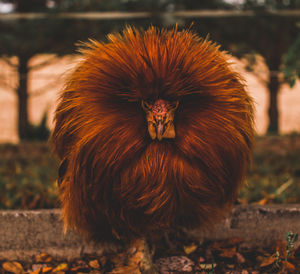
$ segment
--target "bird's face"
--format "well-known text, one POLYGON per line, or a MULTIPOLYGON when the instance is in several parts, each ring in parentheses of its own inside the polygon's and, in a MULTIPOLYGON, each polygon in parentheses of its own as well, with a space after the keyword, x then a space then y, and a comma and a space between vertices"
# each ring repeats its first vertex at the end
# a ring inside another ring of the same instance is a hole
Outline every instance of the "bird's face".
POLYGON ((143 100, 142 103, 142 107, 146 113, 146 117, 148 124, 148 131, 150 136, 152 140, 158 139, 160 142, 164 138, 175 138, 175 134, 174 119, 175 111, 178 107, 179 103, 178 101, 174 102, 169 102, 162 99, 158 99, 153 103, 147 102, 143 100))

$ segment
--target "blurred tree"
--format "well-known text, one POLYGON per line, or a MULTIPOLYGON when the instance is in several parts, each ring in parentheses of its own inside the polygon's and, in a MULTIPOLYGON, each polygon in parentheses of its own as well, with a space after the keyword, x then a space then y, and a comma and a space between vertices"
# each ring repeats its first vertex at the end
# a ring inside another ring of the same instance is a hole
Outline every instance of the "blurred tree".
MULTIPOLYGON (((275 17, 262 14, 253 19, 247 20, 252 27, 248 30, 244 41, 247 42, 247 47, 251 47, 248 52, 252 50, 264 57, 265 62, 269 69, 269 78, 266 84, 269 92, 269 106, 268 110, 269 120, 267 131, 268 134, 278 134, 280 130, 279 125, 278 94, 283 83, 286 82, 287 78, 283 78, 281 72, 283 67, 286 65, 291 69, 296 67, 291 66, 291 56, 296 57, 294 49, 292 47, 286 63, 284 58, 293 42, 299 31, 297 24, 299 17, 295 16, 286 17, 282 16, 275 17)), ((263 4, 265 9, 277 10, 284 9, 291 9, 300 8, 300 0, 266 0, 262 1, 256 0, 251 2, 256 2, 256 6, 253 7, 254 11, 258 4, 263 4)), ((293 61, 299 64, 299 58, 298 61, 293 61)), ((288 68, 287 71, 291 71, 288 68)), ((247 0, 248 2, 252 0, 247 0)))
MULTIPOLYGON (((258 12, 256 17, 236 16, 232 17, 196 18, 185 19, 185 26, 189 26, 194 21, 194 29, 205 37, 209 32, 212 39, 217 41, 238 57, 248 56, 252 58, 247 67, 252 68, 255 63, 255 57, 258 53, 263 57, 270 71, 267 85, 270 96, 268 133, 279 133, 277 97, 283 80, 280 73, 284 64, 283 58, 298 32, 296 25, 297 16, 275 16, 265 12, 266 7, 275 9, 299 7, 300 0, 245 0, 242 7, 240 3, 238 7, 246 9, 250 7, 258 12)), ((28 62, 37 53, 54 53, 58 55, 63 55, 69 53, 74 49, 73 45, 76 40, 84 41, 89 38, 103 39, 104 35, 109 32, 122 29, 126 23, 138 26, 160 25, 162 21, 161 14, 145 19, 143 23, 136 20, 109 21, 59 20, 55 17, 38 21, 16 21, 6 25, 6 29, 0 36, 0 54, 8 56, 18 56, 19 85, 17 91, 19 99, 19 130, 21 140, 26 134, 26 129, 28 122, 28 115, 26 110, 28 93, 27 88, 27 79, 28 71, 32 69, 28 67, 28 62)), ((232 4, 225 3, 221 0, 207 0, 201 1, 185 0, 113 0, 109 1, 101 0, 53 0, 56 11, 105 10, 115 10, 119 8, 125 10, 131 8, 135 10, 162 11, 172 4, 175 9, 200 9, 235 8, 232 4)), ((51 0, 30 0, 31 5, 38 1, 40 5, 32 8, 38 10, 51 0)), ((289 54, 286 56, 294 56, 289 54)))
POLYGON ((15 0, 13 1, 15 4, 17 13, 18 12, 30 12, 45 11, 46 9, 46 4, 47 0, 15 0))
MULTIPOLYGON (((256 64, 256 56, 261 54, 269 70, 268 80, 265 83, 269 92, 269 106, 268 110, 269 122, 267 130, 267 134, 279 134, 279 128, 278 96, 281 86, 285 81, 281 74, 281 70, 284 65, 284 57, 299 31, 297 27, 297 20, 300 18, 296 16, 277 16, 264 13, 258 13, 257 16, 251 17, 208 18, 195 21, 194 27, 198 32, 204 36, 210 31, 212 39, 219 42, 223 47, 231 52, 239 58, 244 57, 248 58, 248 68, 254 72, 253 68, 256 64)), ((255 75, 259 77, 260 75, 255 75)))
POLYGON ((28 89, 28 76, 30 71, 47 65, 56 60, 52 56, 50 61, 50 59, 36 66, 30 67, 29 64, 31 58, 37 54, 46 52, 53 53, 62 52, 63 46, 55 41, 65 41, 64 36, 61 30, 61 24, 54 20, 50 25, 48 21, 42 20, 20 20, 18 21, 10 21, 7 23, 0 22, 0 28, 1 32, 0 39, 0 54, 7 63, 10 66, 17 71, 18 79, 18 84, 15 90, 18 97, 18 132, 20 140, 26 140, 31 133, 31 125, 28 116, 28 98, 29 94, 28 89), (18 62, 17 64, 11 63, 9 56, 17 56, 18 62))
POLYGON ((300 1, 298 0, 245 0, 244 4, 243 5, 244 9, 261 10, 265 10, 272 9, 270 10, 283 9, 291 9, 300 8, 300 1))
MULTIPOLYGON (((89 38, 101 40, 105 39, 105 35, 110 32, 119 31, 127 23, 119 20, 110 21, 110 20, 99 21, 60 19, 52 15, 45 19, 41 19, 27 20, 23 19, 17 20, 0 21, 0 55, 4 61, 18 73, 18 84, 14 89, 18 98, 18 133, 20 141, 34 138, 33 137, 34 132, 41 133, 30 123, 28 115, 28 98, 30 95, 28 88, 28 76, 31 71, 39 69, 56 61, 59 56, 75 53, 75 43, 79 41, 87 41, 89 38), (49 59, 37 65, 30 66, 30 61, 36 54, 46 54, 50 54, 49 59), (17 56, 18 63, 13 63, 9 57, 17 56)), ((150 25, 149 19, 145 19, 145 23, 139 23, 142 25, 150 25)), ((129 19, 128 24, 133 23, 129 19)))
POLYGON ((177 9, 193 10, 198 9, 226 9, 235 7, 233 5, 228 3, 223 0, 204 0, 200 1, 190 0, 171 0, 168 2, 174 4, 179 7, 177 9))
MULTIPOLYGON (((283 59, 297 32, 295 21, 290 18, 267 17, 261 16, 249 21, 249 25, 254 27, 247 30, 247 36, 243 39, 246 44, 244 50, 248 47, 248 52, 254 51, 256 53, 262 56, 269 70, 269 78, 266 83, 269 93, 269 105, 268 109, 269 121, 267 132, 269 134, 279 134, 279 119, 278 100, 278 96, 281 86, 285 82, 280 73, 283 63, 283 59)), ((253 69, 250 62, 250 69, 253 69)), ((252 64, 255 65, 256 61, 252 64)))
POLYGON ((295 41, 289 49, 285 57, 284 62, 284 67, 282 71, 283 71, 285 79, 290 85, 292 87, 294 86, 297 78, 300 78, 300 34, 298 34, 298 36, 295 41))
POLYGON ((54 4, 54 9, 55 11, 66 12, 77 12, 98 11, 115 11, 122 10, 123 2, 125 1, 121 0, 112 0, 108 1, 104 0, 83 0, 85 1, 79 0, 53 0, 54 4))
POLYGON ((120 11, 120 10, 133 12, 134 11, 142 11, 159 12, 166 11, 167 7, 171 5, 177 10, 188 9, 212 9, 229 8, 234 6, 227 3, 222 0, 204 0, 200 1, 190 0, 112 0, 108 1, 102 0, 84 0, 86 1, 78 0, 54 0, 55 2, 56 10, 63 11, 120 11))

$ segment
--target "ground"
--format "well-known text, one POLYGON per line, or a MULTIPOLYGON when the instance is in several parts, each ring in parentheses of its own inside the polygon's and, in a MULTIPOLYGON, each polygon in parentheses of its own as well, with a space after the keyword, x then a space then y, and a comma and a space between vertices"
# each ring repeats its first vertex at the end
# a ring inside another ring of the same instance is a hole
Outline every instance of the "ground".
MULTIPOLYGON (((291 242, 275 241, 273 247, 262 247, 258 249, 252 249, 241 247, 244 239, 238 238, 233 238, 222 241, 212 242, 205 242, 201 244, 190 239, 174 237, 172 238, 172 248, 164 241, 160 241, 160 244, 156 243, 156 250, 154 260, 161 274, 169 274, 191 273, 198 274, 202 273, 219 274, 230 274, 287 273, 299 273, 300 265, 300 247, 295 250, 291 246, 291 242)), ((113 273, 115 266, 119 264, 119 257, 113 256, 103 256, 99 257, 91 255, 84 255, 80 258, 69 260, 56 260, 47 253, 38 254, 30 261, 25 262, 7 261, 0 261, 2 268, 0 268, 0 273, 30 273, 34 274, 47 273, 55 273, 59 274, 68 273, 113 273)), ((138 274, 139 272, 126 272, 129 274, 138 274)), ((133 251, 132 256, 138 257, 133 251)))

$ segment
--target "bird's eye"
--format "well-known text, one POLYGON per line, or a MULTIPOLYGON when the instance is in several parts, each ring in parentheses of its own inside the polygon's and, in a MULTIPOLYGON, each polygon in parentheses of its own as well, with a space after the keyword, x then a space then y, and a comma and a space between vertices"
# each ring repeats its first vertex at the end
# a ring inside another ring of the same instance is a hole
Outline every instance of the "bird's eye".
POLYGON ((147 101, 142 100, 141 104, 142 108, 146 111, 148 111, 152 109, 152 104, 147 102, 147 101))

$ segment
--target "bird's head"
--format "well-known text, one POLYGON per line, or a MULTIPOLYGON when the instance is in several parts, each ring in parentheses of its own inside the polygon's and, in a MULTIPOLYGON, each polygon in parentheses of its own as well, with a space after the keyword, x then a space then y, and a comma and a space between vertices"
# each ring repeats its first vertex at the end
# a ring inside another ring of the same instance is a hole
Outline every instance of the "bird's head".
POLYGON ((148 131, 150 136, 152 140, 158 139, 160 142, 164 138, 175 138, 174 117, 175 111, 178 107, 179 103, 178 101, 172 102, 167 101, 162 99, 159 99, 154 102, 147 102, 143 100, 141 104, 146 114, 146 118, 148 125, 148 131))

